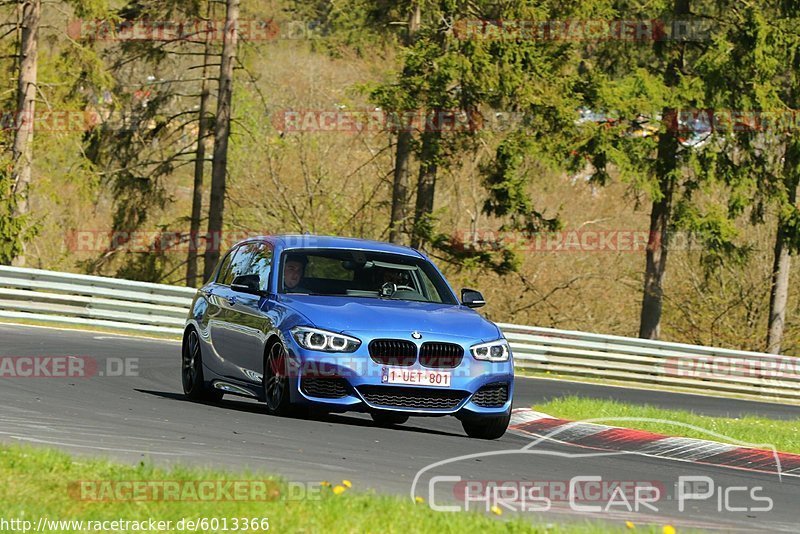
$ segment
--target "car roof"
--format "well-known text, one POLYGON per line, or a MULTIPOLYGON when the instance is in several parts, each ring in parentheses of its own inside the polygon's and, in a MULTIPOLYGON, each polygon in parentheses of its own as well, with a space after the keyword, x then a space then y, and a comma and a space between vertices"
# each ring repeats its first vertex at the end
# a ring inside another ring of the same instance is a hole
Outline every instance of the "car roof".
POLYGON ((425 258, 420 252, 410 247, 372 240, 345 237, 313 235, 309 234, 282 234, 249 239, 258 239, 270 241, 284 249, 297 249, 301 248, 316 249, 352 249, 368 251, 393 253, 425 258))

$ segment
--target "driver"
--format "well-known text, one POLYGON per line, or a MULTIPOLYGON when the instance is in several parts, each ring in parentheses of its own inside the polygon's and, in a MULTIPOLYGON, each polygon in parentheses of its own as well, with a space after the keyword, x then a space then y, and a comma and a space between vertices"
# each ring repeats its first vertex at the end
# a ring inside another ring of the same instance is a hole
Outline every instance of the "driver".
POLYGON ((403 274, 399 271, 387 269, 383 271, 382 276, 383 283, 393 283, 397 285, 404 285, 403 274))
POLYGON ((379 279, 379 287, 381 288, 388 283, 394 284, 395 288, 399 288, 412 289, 408 275, 404 271, 389 269, 383 269, 379 279))
POLYGON ((291 254, 286 259, 284 263, 283 280, 284 287, 287 292, 308 292, 301 284, 308 260, 305 255, 291 254))

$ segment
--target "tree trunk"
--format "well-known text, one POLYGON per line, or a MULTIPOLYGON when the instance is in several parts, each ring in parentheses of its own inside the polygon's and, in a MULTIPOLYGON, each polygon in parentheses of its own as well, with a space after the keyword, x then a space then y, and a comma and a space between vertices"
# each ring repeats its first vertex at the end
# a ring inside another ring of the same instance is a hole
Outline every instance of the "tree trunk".
POLYGON ((408 193, 410 148, 412 137, 412 133, 401 126, 401 130, 398 134, 397 140, 391 212, 389 242, 396 244, 402 244, 403 227, 407 216, 408 193))
MULTIPOLYGON (((422 135, 422 145, 420 155, 420 168, 414 217, 414 225, 411 246, 418 249, 423 243, 429 221, 429 216, 433 213, 435 188, 438 169, 438 163, 441 132, 437 128, 435 123, 433 129, 425 131, 422 135)), ((439 116, 440 112, 438 109, 433 111, 439 116)))
MULTIPOLYGON (((38 58, 38 37, 41 15, 41 0, 27 0, 22 5, 22 16, 19 61, 20 68, 17 83, 17 124, 12 151, 13 160, 12 181, 12 192, 14 196, 14 216, 25 217, 29 211, 29 189, 31 178, 33 152, 34 124, 38 58)), ((14 258, 13 265, 25 266, 25 244, 23 243, 21 253, 14 258)))
MULTIPOLYGON (((397 140, 390 225, 390 242, 397 244, 402 244, 402 235, 407 217, 409 178, 409 164, 411 148, 412 132, 403 126, 404 121, 395 121, 401 125, 397 140)), ((421 25, 421 6, 417 3, 410 9, 405 43, 407 47, 413 44, 414 37, 421 25)))
POLYGON ((780 354, 786 314, 786 307, 788 299, 791 262, 791 256, 784 239, 783 233, 779 225, 778 233, 775 244, 774 255, 768 324, 767 346, 766 351, 773 354, 780 354))
MULTIPOLYGON (((199 235, 202 213, 202 207, 204 172, 206 153, 205 141, 209 130, 209 123, 207 115, 209 96, 209 84, 208 74, 210 51, 210 30, 205 37, 201 89, 199 108, 199 117, 197 143, 194 166, 194 175, 192 207, 190 226, 190 239, 187 264, 186 286, 196 288, 198 271, 198 250, 201 241, 199 235)), ((211 4, 209 1, 208 15, 209 21, 211 14, 211 4)))
MULTIPOLYGON (((672 215, 673 197, 679 172, 677 157, 679 144, 676 132, 669 128, 659 136, 655 173, 659 186, 660 196, 653 201, 651 211, 649 240, 646 252, 643 299, 641 308, 639 338, 659 339, 663 302, 663 284, 666 272, 669 245, 668 238, 668 230, 672 215)), ((659 55, 666 53, 668 61, 664 74, 664 85, 673 88, 678 86, 682 69, 685 43, 672 44, 656 42, 654 46, 659 55)), ((681 20, 690 14, 690 0, 675 0, 673 7, 673 20, 681 20)), ((674 117, 677 111, 666 106, 662 111, 662 117, 674 117)))
POLYGON ((233 68, 238 38, 237 30, 239 14, 239 0, 226 0, 226 19, 219 79, 219 92, 214 129, 214 142, 212 164, 212 176, 208 228, 208 237, 205 256, 204 277, 206 281, 210 279, 219 260, 224 217, 224 204, 226 188, 227 156, 230 129, 233 74, 233 68))
MULTIPOLYGON (((767 352, 780 355, 788 300, 791 263, 791 255, 787 240, 787 230, 783 222, 779 221, 775 244, 768 324, 767 347, 767 352)), ((800 183, 800 140, 790 140, 786 147, 783 172, 788 204, 793 205, 797 199, 797 190, 800 183)))
MULTIPOLYGON (((646 252, 646 264, 644 280, 644 292, 641 311, 639 338, 658 339, 660 335, 660 326, 663 297, 663 282, 665 277, 668 254, 668 227, 672 212, 672 202, 675 186, 676 157, 678 141, 672 132, 666 132, 661 135, 658 146, 658 171, 660 186, 660 198, 653 201, 651 210, 649 236, 649 240, 646 252)), ((669 110, 664 110, 664 116, 668 116, 669 110)))

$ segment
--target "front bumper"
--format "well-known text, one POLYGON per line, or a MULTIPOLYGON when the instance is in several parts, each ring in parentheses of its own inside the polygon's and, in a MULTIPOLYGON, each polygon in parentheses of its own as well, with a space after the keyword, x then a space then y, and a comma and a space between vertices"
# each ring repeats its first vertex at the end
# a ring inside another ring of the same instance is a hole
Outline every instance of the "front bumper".
MULTIPOLYGON (((464 356, 458 366, 430 368, 421 365, 419 359, 411 366, 390 366, 374 361, 369 354, 369 343, 375 338, 409 339, 407 333, 380 332, 366 334, 361 332, 354 335, 363 341, 361 345, 354 353, 328 353, 304 349, 289 335, 284 337, 289 363, 291 402, 315 406, 331 412, 358 411, 392 411, 418 416, 454 415, 460 418, 476 418, 507 413, 511 408, 514 387, 513 356, 506 362, 489 362, 474 360, 468 348, 480 341, 450 336, 435 336, 435 341, 459 344, 464 350, 464 356), (452 373, 449 387, 389 384, 384 382, 387 367, 407 371, 439 371, 452 373)), ((417 345, 417 354, 423 341, 409 340, 417 345)))

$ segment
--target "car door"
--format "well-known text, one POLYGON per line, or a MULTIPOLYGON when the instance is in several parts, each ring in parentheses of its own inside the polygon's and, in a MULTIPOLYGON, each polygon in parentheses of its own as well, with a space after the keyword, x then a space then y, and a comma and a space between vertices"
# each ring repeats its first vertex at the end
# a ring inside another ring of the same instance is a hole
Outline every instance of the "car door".
MULTIPOLYGON (((266 300, 264 296, 230 290, 232 295, 228 300, 232 326, 229 333, 232 339, 231 346, 235 348, 230 353, 230 361, 238 367, 244 378, 249 381, 260 382, 263 369, 263 350, 266 333, 272 330, 272 322, 264 311, 266 300)), ((249 245, 247 251, 249 262, 242 275, 259 275, 259 289, 266 294, 269 290, 269 280, 273 257, 273 249, 269 243, 260 242, 249 245)))
POLYGON ((236 277, 247 273, 258 243, 244 243, 231 252, 231 259, 226 270, 221 270, 216 283, 211 289, 212 293, 211 297, 213 301, 216 313, 209 318, 209 328, 212 345, 219 361, 219 367, 222 375, 231 378, 244 379, 243 373, 236 362, 236 355, 242 352, 246 347, 241 346, 242 339, 238 332, 241 328, 238 323, 236 304, 240 294, 229 287, 236 277))
POLYGON ((226 331, 225 324, 228 319, 226 315, 229 308, 225 304, 227 295, 225 285, 232 262, 236 255, 239 247, 234 247, 225 255, 213 279, 209 280, 199 291, 205 304, 202 316, 199 320, 200 333, 201 340, 208 351, 204 358, 204 363, 214 372, 225 377, 231 373, 226 370, 226 360, 220 351, 225 345, 226 331))

